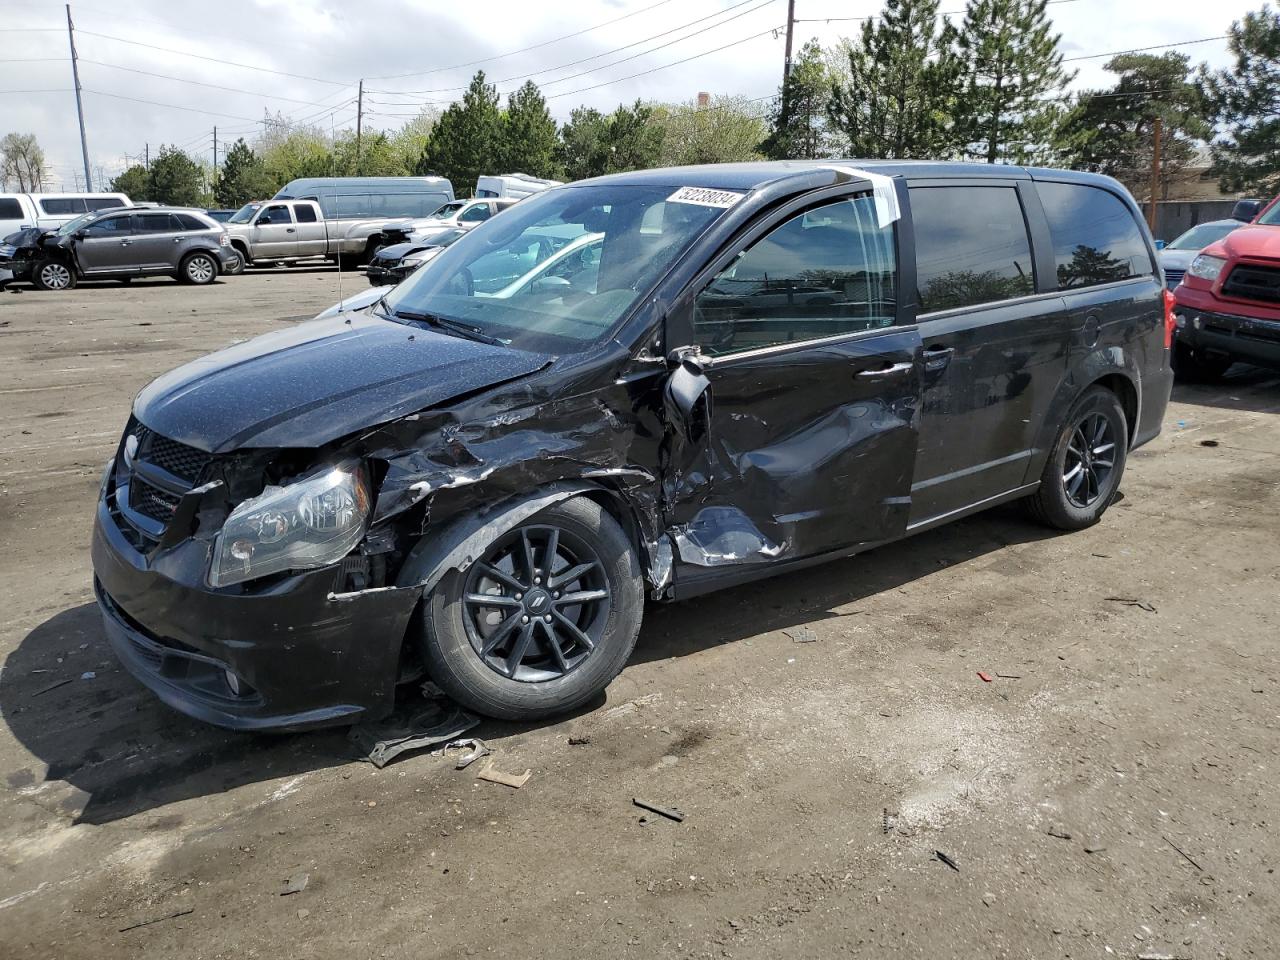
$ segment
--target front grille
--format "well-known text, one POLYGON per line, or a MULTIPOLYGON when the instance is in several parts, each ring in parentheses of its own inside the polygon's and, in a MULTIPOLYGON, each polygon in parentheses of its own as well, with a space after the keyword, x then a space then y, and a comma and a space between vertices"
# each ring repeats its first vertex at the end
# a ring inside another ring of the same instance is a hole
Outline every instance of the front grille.
POLYGON ((212 459, 211 455, 157 433, 131 417, 126 429, 117 468, 117 524, 133 543, 139 535, 147 542, 155 542, 174 516, 184 495, 199 481, 212 459))
POLYGON ((1227 296, 1270 303, 1280 303, 1280 268, 1242 264, 1233 269, 1222 286, 1222 295, 1227 296))
POLYGON ((167 523, 172 517, 180 501, 179 497, 162 490, 135 476, 130 485, 130 506, 139 513, 161 523, 167 523))
POLYGON ((1165 269, 1166 287, 1171 290, 1178 285, 1182 280, 1186 270, 1170 269, 1165 269))
POLYGON ((140 423, 136 423, 133 432, 138 441, 137 459, 153 464, 193 485, 211 458, 209 454, 156 433, 140 423))

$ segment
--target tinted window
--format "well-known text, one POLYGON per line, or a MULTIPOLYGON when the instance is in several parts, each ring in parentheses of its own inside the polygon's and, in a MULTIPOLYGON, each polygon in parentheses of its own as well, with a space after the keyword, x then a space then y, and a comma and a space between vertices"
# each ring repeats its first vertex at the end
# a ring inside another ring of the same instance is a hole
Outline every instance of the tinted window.
POLYGON ((177 229, 192 231, 196 231, 212 229, 208 224, 189 214, 177 214, 172 215, 177 221, 177 229))
POLYGON ((459 218, 459 222, 466 222, 471 223, 485 221, 490 215, 490 210, 488 204, 477 204, 464 211, 459 218))
POLYGON ((371 214, 372 205, 370 195, 361 195, 345 194, 332 197, 330 201, 333 207, 333 217, 338 218, 353 218, 367 216, 371 214))
POLYGON ((130 215, 104 218, 89 226, 85 230, 86 237, 107 237, 131 234, 130 215))
POLYGON ((292 223, 292 218, 288 207, 284 205, 274 205, 267 208, 260 216, 257 223, 261 225, 272 224, 287 224, 292 223))
POLYGON ((295 215, 297 222, 304 223, 316 222, 317 218, 315 208, 306 204, 295 207, 295 215))
POLYGON ((23 215, 23 211, 21 205, 17 199, 13 198, 0 198, 0 220, 15 220, 22 219, 23 215))
POLYGON ((41 209, 44 213, 50 215, 59 215, 74 214, 86 212, 86 206, 83 198, 49 198, 40 200, 41 209))
POLYGON ((719 355, 892 325, 895 312, 896 268, 893 228, 879 228, 870 196, 825 205, 792 217, 740 254, 696 299, 693 322, 698 345, 709 355, 719 355))
POLYGON ((134 218, 134 231, 140 233, 162 233, 174 231, 175 227, 168 213, 150 213, 148 214, 137 214, 134 218))
POLYGON ((1117 196, 1103 189, 1081 184, 1043 183, 1037 185, 1048 221, 1053 242, 1058 284, 1064 288, 1082 287, 1153 273, 1153 264, 1142 233, 1131 211, 1117 196))
POLYGON ((1032 293, 1035 289, 1029 237, 1015 187, 912 187, 910 194, 917 258, 917 283, 921 313, 994 302, 1032 293))
POLYGON ((95 211, 124 206, 126 205, 116 197, 86 197, 84 202, 89 211, 95 211))
POLYGON ((1165 249, 1172 250, 1199 250, 1221 239, 1243 224, 1235 221, 1200 224, 1192 228, 1167 245, 1165 249))

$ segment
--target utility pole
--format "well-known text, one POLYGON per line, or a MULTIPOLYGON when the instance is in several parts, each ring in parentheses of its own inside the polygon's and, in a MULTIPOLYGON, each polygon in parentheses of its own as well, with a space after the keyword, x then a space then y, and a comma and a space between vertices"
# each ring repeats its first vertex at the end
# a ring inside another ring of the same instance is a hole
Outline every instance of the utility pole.
POLYGON ((786 32, 784 63, 784 73, 783 80, 784 84, 790 75, 792 64, 793 38, 795 19, 795 0, 788 0, 788 18, 786 32))
POLYGON ((1156 224, 1161 175, 1161 155, 1162 119, 1157 115, 1153 120, 1153 148, 1149 204, 1148 211, 1148 225, 1153 234, 1156 229, 1156 224))
POLYGON ((356 167, 355 171, 356 175, 360 175, 361 165, 362 131, 363 103, 363 79, 360 79, 358 87, 357 125, 356 130, 356 167))
POLYGON ((214 175, 216 178, 216 174, 218 163, 218 141, 217 128, 215 124, 213 128, 213 161, 214 175))
POLYGON ((149 142, 144 144, 144 168, 149 170, 149 142))
POLYGON ((75 44, 70 4, 65 4, 72 67, 74 88, 75 92, 85 179, 85 192, 92 192, 88 151, 82 102, 81 86, 78 74, 78 58, 75 44))

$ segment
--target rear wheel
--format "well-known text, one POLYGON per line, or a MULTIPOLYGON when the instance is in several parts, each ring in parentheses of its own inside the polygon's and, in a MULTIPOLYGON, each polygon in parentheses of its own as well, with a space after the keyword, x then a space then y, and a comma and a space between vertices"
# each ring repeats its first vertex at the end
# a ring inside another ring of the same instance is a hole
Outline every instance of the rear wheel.
POLYGON ((196 285, 205 285, 213 282, 218 274, 218 266, 213 257, 206 253, 199 252, 188 255, 180 265, 179 278, 181 282, 196 285))
POLYGON ((481 714, 506 719, 538 719, 572 710, 599 694, 622 669, 633 650, 642 617, 643 590, 638 560, 624 531, 597 503, 580 497, 551 507, 495 540, 466 571, 452 571, 427 598, 422 633, 423 656, 433 681, 454 699, 481 714))
POLYGON ((1194 349, 1179 341, 1175 341, 1174 366, 1175 374, 1178 379, 1189 382, 1215 382, 1223 376, 1233 363, 1232 357, 1221 354, 1209 354, 1201 349, 1194 349))
POLYGON ((1095 524, 1106 510, 1119 487, 1125 466, 1129 437, 1125 415, 1116 394, 1102 387, 1092 387, 1080 397, 1062 427, 1042 473, 1039 490, 1026 501, 1032 515, 1045 524, 1063 530, 1079 530, 1095 524))
POLYGON ((37 264, 32 274, 32 281, 35 287, 39 289, 53 291, 68 290, 76 287, 76 277, 73 269, 68 265, 62 262, 54 260, 44 260, 37 264))

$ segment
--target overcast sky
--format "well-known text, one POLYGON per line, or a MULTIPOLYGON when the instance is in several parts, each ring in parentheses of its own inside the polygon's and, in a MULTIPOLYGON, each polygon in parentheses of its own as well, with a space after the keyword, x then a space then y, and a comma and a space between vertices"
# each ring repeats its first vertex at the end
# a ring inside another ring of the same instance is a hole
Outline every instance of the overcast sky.
MULTIPOLYGON (((786 0, 585 0, 552 3, 509 0, 362 0, 358 3, 297 0, 220 0, 212 4, 162 0, 72 2, 91 163, 115 174, 147 144, 175 143, 209 160, 215 123, 221 139, 254 134, 265 109, 339 129, 354 123, 356 80, 366 78, 366 123, 373 128, 396 128, 426 100, 446 105, 481 67, 505 94, 530 77, 542 87, 554 115, 561 120, 578 104, 610 109, 625 100, 690 100, 699 91, 763 98, 775 93, 781 76, 786 0)), ((11 130, 36 133, 51 165, 54 183, 73 184, 80 158, 63 3, 46 0, 0 0, 0 135, 11 130)), ((1219 36, 1259 0, 1222 0, 1208 5, 1190 0, 1051 0, 1050 8, 1068 58, 1219 36)), ((880 0, 796 0, 797 47, 813 36, 827 45, 858 30, 859 23, 839 20, 876 14, 880 0)), ((1080 73, 1073 87, 1104 85, 1109 81, 1099 58, 1072 61, 1080 73)), ((1215 40, 1176 48, 1215 65, 1227 64, 1225 41, 1215 40)), ((962 9, 964 0, 943 0, 943 11, 962 9)))

